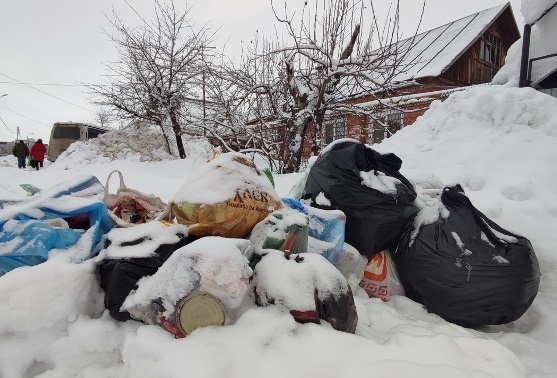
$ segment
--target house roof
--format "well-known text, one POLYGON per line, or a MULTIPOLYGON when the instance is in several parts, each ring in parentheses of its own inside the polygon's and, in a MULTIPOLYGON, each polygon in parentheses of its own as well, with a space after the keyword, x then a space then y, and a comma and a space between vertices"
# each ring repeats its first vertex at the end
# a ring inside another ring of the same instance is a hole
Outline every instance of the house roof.
POLYGON ((442 74, 468 50, 472 45, 511 4, 507 3, 481 11, 460 19, 401 41, 397 42, 397 51, 408 51, 401 62, 402 72, 396 76, 394 81, 398 82, 427 77, 434 77, 442 74))

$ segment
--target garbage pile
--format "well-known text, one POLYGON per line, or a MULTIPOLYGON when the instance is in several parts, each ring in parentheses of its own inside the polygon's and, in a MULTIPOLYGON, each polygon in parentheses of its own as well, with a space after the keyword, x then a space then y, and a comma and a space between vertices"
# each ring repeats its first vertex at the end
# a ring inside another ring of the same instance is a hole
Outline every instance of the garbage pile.
POLYGON ((94 178, 64 184, 19 203, 0 203, 0 242, 12 245, 10 253, 0 255, 0 275, 19 266, 34 265, 46 260, 51 252, 69 250, 75 243, 88 243, 89 256, 80 256, 81 260, 94 257, 100 284, 105 293, 105 306, 113 318, 120 321, 133 320, 160 326, 178 338, 186 337, 200 327, 232 325, 247 305, 274 306, 289 314, 299 323, 328 323, 337 331, 355 333, 358 321, 354 295, 358 291, 387 302, 392 295, 406 295, 447 320, 468 327, 507 323, 518 319, 529 307, 537 294, 540 278, 538 262, 529 241, 500 227, 476 209, 459 186, 441 188, 427 201, 417 201, 416 187, 399 172, 402 162, 395 154, 381 154, 356 141, 342 140, 329 145, 312 164, 291 192, 292 198, 280 198, 275 190, 271 172, 261 172, 244 154, 227 153, 217 156, 192 175, 166 204, 159 197, 126 187, 121 172, 116 171, 121 182, 115 194, 109 194, 109 176, 104 187, 94 178), (42 252, 31 253, 29 233, 39 234, 51 243, 42 242, 42 252), (57 200, 72 204, 60 212, 57 200), (28 214, 43 214, 34 218, 28 214))

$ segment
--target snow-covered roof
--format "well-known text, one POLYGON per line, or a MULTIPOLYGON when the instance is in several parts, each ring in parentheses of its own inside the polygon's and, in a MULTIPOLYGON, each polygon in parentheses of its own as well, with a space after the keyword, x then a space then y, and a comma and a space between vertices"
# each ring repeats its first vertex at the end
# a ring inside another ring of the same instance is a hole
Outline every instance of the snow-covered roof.
POLYGON ((481 11, 460 19, 401 41, 397 45, 397 51, 405 51, 410 48, 401 63, 402 71, 393 81, 397 82, 426 77, 438 76, 445 72, 492 24, 511 4, 507 3, 481 11))

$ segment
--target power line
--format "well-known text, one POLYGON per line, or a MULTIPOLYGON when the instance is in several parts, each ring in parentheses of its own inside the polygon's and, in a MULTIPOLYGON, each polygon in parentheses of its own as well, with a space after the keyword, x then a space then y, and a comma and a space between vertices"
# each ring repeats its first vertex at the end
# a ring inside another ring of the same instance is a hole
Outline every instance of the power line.
POLYGON ((27 84, 24 83, 20 81, 2 73, 0 73, 0 75, 1 75, 10 79, 17 82, 27 86, 37 91, 64 102, 69 104, 80 108, 96 114, 97 113, 91 110, 63 99, 51 94, 27 84))
POLYGON ((25 85, 46 86, 55 86, 66 87, 64 86, 71 87, 87 87, 86 85, 80 84, 70 84, 50 83, 40 83, 20 82, 4 81, 0 81, 0 84, 6 84, 21 85, 25 85))
POLYGON ((18 115, 22 117, 30 120, 43 125, 46 126, 50 127, 52 125, 48 125, 42 122, 38 121, 35 120, 31 118, 21 114, 17 112, 7 108, 1 105, 0 104, 0 108, 2 108, 18 115))
POLYGON ((0 115, 0 119, 8 131, 10 131, 13 135, 14 133, 14 132, 10 130, 0 115))

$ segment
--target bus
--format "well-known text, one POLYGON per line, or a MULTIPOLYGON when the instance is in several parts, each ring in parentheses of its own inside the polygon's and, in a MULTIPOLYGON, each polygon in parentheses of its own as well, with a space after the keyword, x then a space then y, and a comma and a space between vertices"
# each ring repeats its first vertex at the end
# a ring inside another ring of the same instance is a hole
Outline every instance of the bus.
POLYGON ((98 136, 111 130, 105 128, 84 123, 68 122, 58 122, 53 125, 50 138, 48 152, 48 160, 54 162, 62 152, 66 151, 71 144, 77 141, 86 141, 98 137, 98 136))

